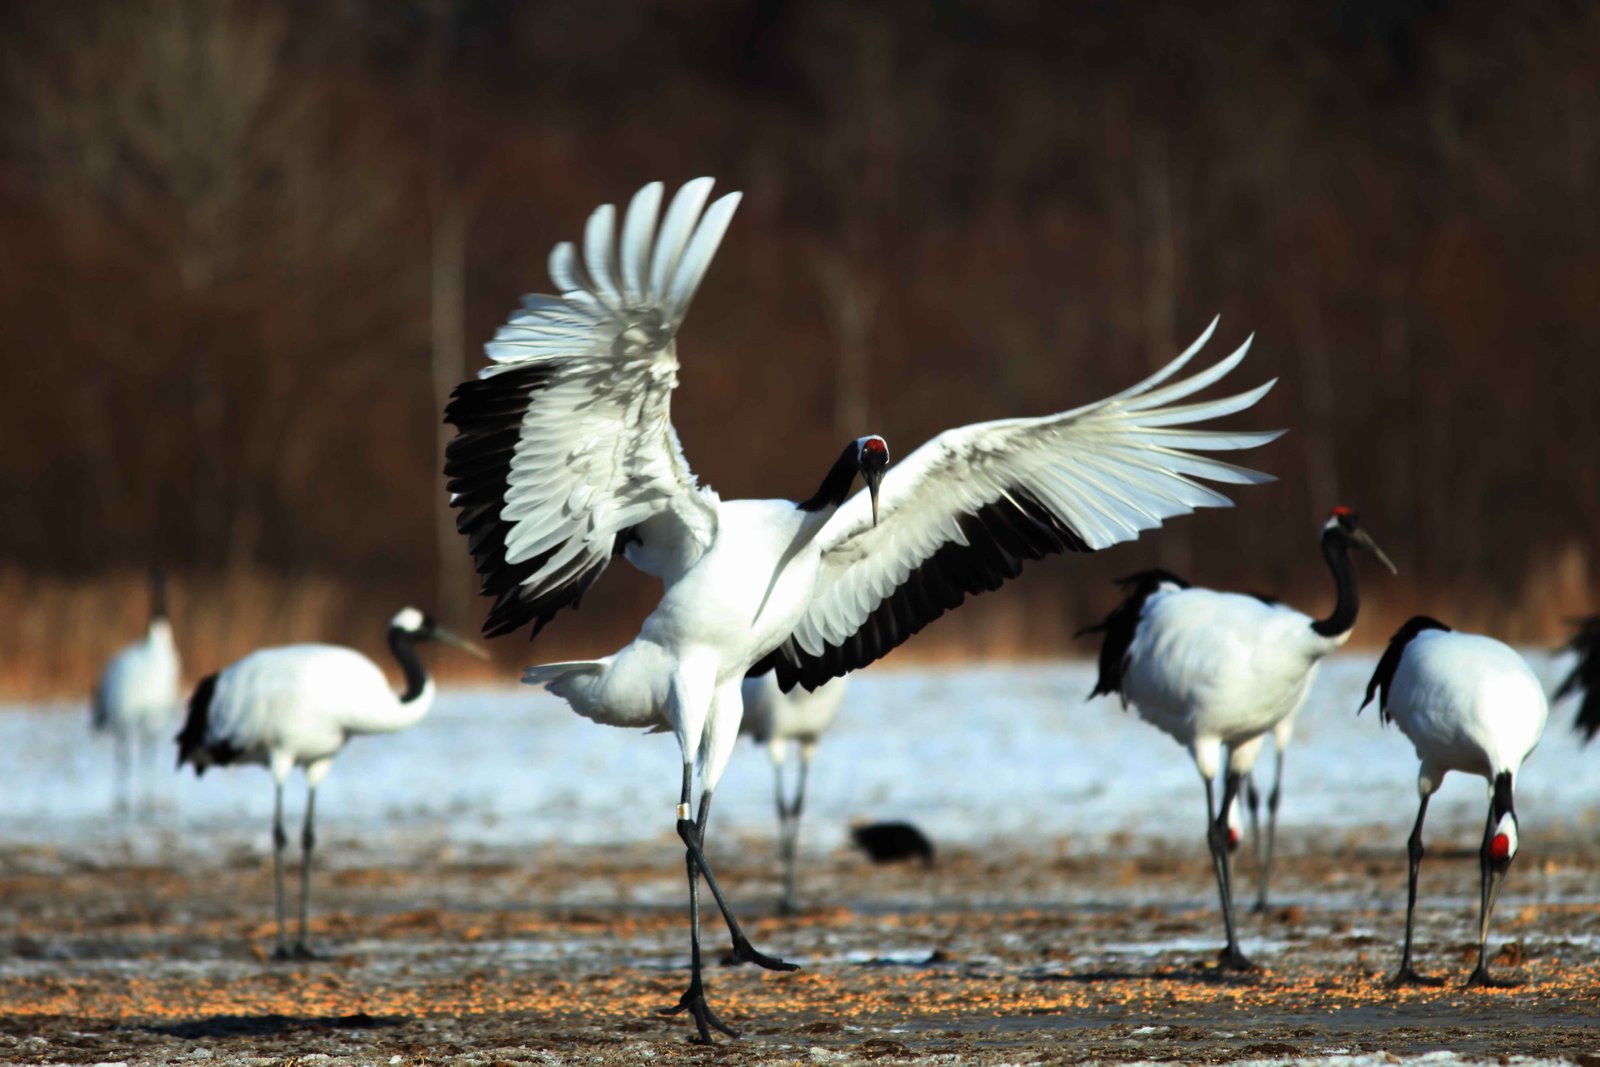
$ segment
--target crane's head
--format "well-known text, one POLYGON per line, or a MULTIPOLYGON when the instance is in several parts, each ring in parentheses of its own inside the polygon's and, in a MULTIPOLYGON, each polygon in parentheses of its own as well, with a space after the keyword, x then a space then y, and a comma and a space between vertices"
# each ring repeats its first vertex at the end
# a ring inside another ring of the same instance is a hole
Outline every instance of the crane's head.
POLYGON ((883 476, 890 462, 890 453, 885 439, 877 435, 868 435, 855 440, 857 465, 871 498, 874 527, 878 520, 879 489, 883 476))
POLYGON ((1323 528, 1322 536, 1325 542, 1330 540, 1348 547, 1359 548, 1373 555, 1393 574, 1397 574, 1397 568, 1366 531, 1361 528, 1358 516, 1349 508, 1341 505, 1333 508, 1323 528))
POLYGON ((404 607, 392 617, 389 628, 391 637, 403 636, 414 642, 439 641, 457 648, 481 659, 489 660, 489 655, 481 648, 437 624, 431 616, 413 607, 404 607))
POLYGON ((1501 771, 1494 778, 1492 784, 1490 813, 1480 856, 1480 863, 1485 881, 1485 894, 1480 916, 1480 940, 1486 938, 1489 919, 1503 879, 1517 852, 1519 843, 1518 824, 1513 805, 1512 775, 1510 771, 1501 771))

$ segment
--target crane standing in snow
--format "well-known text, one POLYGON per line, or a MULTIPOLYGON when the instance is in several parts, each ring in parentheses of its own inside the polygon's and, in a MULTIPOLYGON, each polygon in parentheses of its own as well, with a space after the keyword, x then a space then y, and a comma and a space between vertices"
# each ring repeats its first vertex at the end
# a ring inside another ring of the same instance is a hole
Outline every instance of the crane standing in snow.
POLYGON ((378 665, 354 649, 324 644, 301 644, 257 650, 200 682, 190 701, 188 717, 178 738, 178 766, 192 763, 198 778, 209 766, 266 765, 274 781, 273 833, 275 894, 278 936, 276 958, 313 958, 306 940, 316 791, 346 743, 354 736, 397 732, 415 725, 431 710, 436 688, 415 652, 417 643, 439 640, 487 659, 481 650, 442 628, 422 612, 408 606, 391 618, 387 641, 405 676, 406 690, 395 695, 378 665), (303 824, 299 935, 292 949, 287 940, 283 858, 288 841, 283 818, 283 786, 295 767, 302 768, 308 790, 303 824))

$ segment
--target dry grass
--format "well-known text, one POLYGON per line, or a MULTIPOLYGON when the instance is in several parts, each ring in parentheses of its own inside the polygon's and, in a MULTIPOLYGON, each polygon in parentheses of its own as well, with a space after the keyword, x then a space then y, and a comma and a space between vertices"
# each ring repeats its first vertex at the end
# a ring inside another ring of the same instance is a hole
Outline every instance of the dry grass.
MULTIPOLYGON (((328 641, 357 647, 386 664, 382 624, 402 603, 386 582, 363 583, 329 575, 286 577, 255 570, 239 570, 218 576, 178 575, 169 580, 169 601, 188 683, 257 647, 301 641, 328 641)), ((0 569, 0 641, 9 653, 0 664, 0 699, 85 698, 109 655, 142 632, 148 607, 145 575, 133 570, 82 579, 43 576, 13 567, 0 569)), ((1376 648, 1407 618, 1420 612, 1434 615, 1458 628, 1485 632, 1522 645, 1553 647, 1564 641, 1570 619, 1600 609, 1600 593, 1582 549, 1575 547, 1530 566, 1515 597, 1499 598, 1469 583, 1447 590, 1421 588, 1398 577, 1364 582, 1362 620, 1353 645, 1376 648)), ((1097 582, 1092 595, 1078 595, 1048 581, 1021 582, 1001 595, 977 598, 934 624, 891 656, 893 665, 1090 657, 1096 643, 1073 638, 1077 628, 1102 616, 1116 590, 1097 582)), ((452 682, 510 682, 522 664, 592 655, 615 648, 629 638, 649 606, 651 590, 642 586, 586 600, 582 622, 553 627, 533 646, 520 634, 490 644, 496 662, 487 665, 452 653, 431 660, 441 677, 452 682)), ((1322 583, 1286 592, 1287 601, 1315 614, 1328 609, 1331 591, 1322 583)), ((476 603, 470 617, 453 621, 468 634, 482 614, 476 603)))

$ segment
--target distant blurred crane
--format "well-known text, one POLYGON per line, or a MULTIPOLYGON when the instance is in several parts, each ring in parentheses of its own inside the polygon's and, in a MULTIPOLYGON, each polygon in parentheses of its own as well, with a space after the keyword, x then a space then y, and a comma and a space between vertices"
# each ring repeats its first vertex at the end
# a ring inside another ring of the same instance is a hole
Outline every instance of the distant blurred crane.
POLYGON ((108 661, 91 696, 91 725, 94 732, 111 734, 114 741, 117 780, 115 806, 120 811, 132 810, 136 802, 135 778, 146 765, 154 744, 164 734, 180 703, 180 661, 166 604, 164 574, 159 566, 152 568, 150 579, 150 615, 144 639, 124 646, 108 661))
POLYGON ((1483 776, 1490 785, 1490 803, 1480 854, 1480 922, 1478 962, 1466 986, 1499 986, 1516 984, 1489 977, 1486 950, 1488 925, 1501 882, 1517 852, 1519 838, 1512 786, 1521 765, 1542 737, 1548 710, 1542 687, 1522 657, 1506 645, 1485 636, 1457 632, 1425 615, 1409 619, 1392 637, 1369 683, 1362 708, 1378 693, 1381 722, 1395 722, 1414 745, 1421 763, 1418 780, 1420 807, 1408 843, 1409 865, 1407 915, 1402 962, 1390 985, 1441 984, 1443 980, 1419 974, 1412 965, 1413 928, 1419 869, 1423 853, 1422 828, 1429 800, 1451 770, 1483 776))
POLYGON ((1228 501, 1199 480, 1251 484, 1265 477, 1198 453, 1260 446, 1278 434, 1199 430, 1191 424, 1245 410, 1273 383, 1225 399, 1178 404, 1236 368, 1248 345, 1204 372, 1163 387, 1213 332, 1168 366, 1114 397, 1063 414, 969 425, 941 433, 890 472, 887 443, 873 434, 848 443, 811 497, 797 503, 777 499, 724 501, 695 482, 671 424, 669 402, 679 374, 674 339, 739 200, 731 193, 705 208, 712 181, 700 178, 681 187, 662 218, 663 187, 649 184, 634 197, 619 227, 616 209, 606 204, 590 215, 581 255, 571 242, 555 247, 549 265, 560 296, 531 295, 486 349, 493 364, 456 390, 445 417, 461 431, 446 451, 449 487, 486 593, 495 597, 484 632, 498 635, 530 622, 536 632, 564 607, 575 604, 617 553, 664 583, 663 597, 632 644, 605 658, 529 668, 524 681, 546 685, 580 714, 603 723, 674 731, 684 760, 676 828, 685 846, 690 890, 691 980, 673 1012, 689 1011, 704 1042, 714 1027, 732 1035, 705 1002, 699 943, 698 881, 702 874, 729 927, 735 957, 775 970, 795 968, 750 946, 729 907, 702 849, 710 801, 738 735, 744 676, 775 669, 780 687, 812 687, 878 659, 946 611, 1018 574, 1023 561, 1066 550, 1088 551, 1127 540, 1171 517, 1228 501), (691 805, 695 766, 700 772, 699 813, 691 805), (868 491, 850 496, 859 473, 868 491))
POLYGON ((302 644, 257 650, 200 682, 191 698, 187 719, 178 738, 178 766, 193 764, 197 777, 212 765, 254 764, 267 766, 273 778, 275 791, 273 826, 275 894, 278 930, 277 959, 312 958, 306 939, 316 789, 330 771, 333 759, 353 736, 396 732, 413 726, 431 710, 436 688, 416 653, 415 644, 439 640, 486 659, 482 650, 445 630, 419 610, 407 606, 391 618, 387 643, 405 674, 406 690, 397 696, 376 664, 351 648, 320 644, 302 644), (308 791, 302 833, 301 901, 298 938, 292 950, 287 942, 283 855, 288 841, 283 822, 283 786, 294 767, 302 767, 308 791))
POLYGON ((1592 741, 1596 733, 1600 731, 1600 615, 1595 615, 1577 622, 1574 634, 1566 648, 1578 657, 1571 671, 1555 692, 1555 699, 1560 700, 1570 695, 1581 695, 1573 728, 1583 734, 1585 743, 1592 741))
POLYGON ((780 832, 780 853, 783 866, 783 894, 779 907, 785 915, 798 912, 795 875, 799 828, 810 764, 822 734, 834 723, 841 709, 848 681, 843 677, 832 679, 810 692, 799 686, 786 693, 779 687, 775 673, 769 672, 745 679, 742 685, 744 712, 740 732, 767 746, 774 771, 775 793, 780 832), (783 768, 791 747, 798 751, 797 781, 791 801, 785 796, 783 768))
POLYGON ((1332 614, 1320 621, 1271 600, 1195 587, 1163 569, 1143 572, 1122 580, 1132 590, 1127 600, 1100 623, 1080 633, 1104 633, 1094 696, 1116 693, 1145 719, 1187 747, 1205 783, 1209 845, 1219 890, 1227 940, 1219 958, 1224 969, 1248 969, 1254 966, 1239 948, 1234 927, 1229 852, 1236 839, 1231 814, 1241 779, 1251 771, 1265 736, 1299 707, 1309 689, 1319 660, 1348 641, 1359 610, 1356 575, 1348 553, 1352 547, 1368 551, 1393 572, 1393 566, 1348 508, 1336 507, 1322 528, 1319 545, 1335 581, 1337 599, 1332 614), (1221 805, 1216 806, 1212 783, 1221 769, 1223 746, 1228 749, 1221 805))

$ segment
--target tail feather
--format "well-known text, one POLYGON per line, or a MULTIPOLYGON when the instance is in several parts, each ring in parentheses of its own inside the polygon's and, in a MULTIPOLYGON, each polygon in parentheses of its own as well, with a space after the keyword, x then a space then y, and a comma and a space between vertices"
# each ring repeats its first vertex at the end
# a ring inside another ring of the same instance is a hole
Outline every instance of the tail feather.
POLYGON ((1120 692, 1128 653, 1133 641, 1146 600, 1164 584, 1172 584, 1182 588, 1190 587, 1187 581, 1163 569, 1153 569, 1140 572, 1118 580, 1118 584, 1131 589, 1128 597, 1101 622, 1081 629, 1076 636, 1080 637, 1094 633, 1104 633, 1099 658, 1099 676, 1089 698, 1120 692))
POLYGON ((1574 729, 1583 734, 1585 743, 1592 740, 1600 729, 1600 614, 1578 621, 1576 631, 1566 647, 1577 655, 1578 659, 1571 672, 1556 691, 1556 700, 1579 692, 1583 694, 1574 723, 1574 729))
POLYGON ((180 769, 186 761, 193 764, 197 777, 203 775, 205 768, 213 762, 207 744, 210 706, 214 696, 218 675, 214 673, 203 678, 197 686, 190 700, 186 720, 175 740, 179 750, 176 767, 180 769))
POLYGON ((607 660, 591 660, 587 661, 568 661, 524 668, 522 680, 525 685, 552 685, 568 678, 596 673, 606 666, 607 660))

